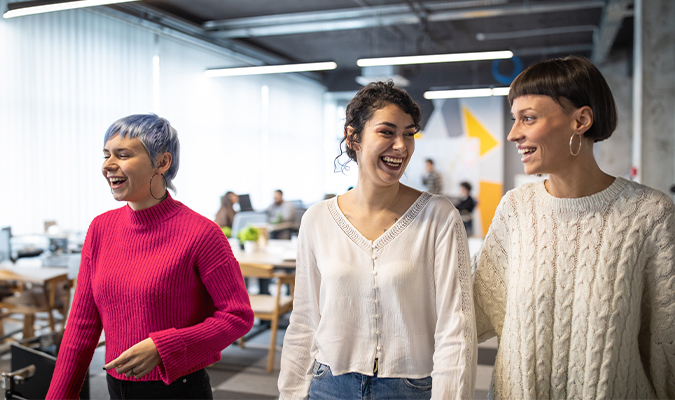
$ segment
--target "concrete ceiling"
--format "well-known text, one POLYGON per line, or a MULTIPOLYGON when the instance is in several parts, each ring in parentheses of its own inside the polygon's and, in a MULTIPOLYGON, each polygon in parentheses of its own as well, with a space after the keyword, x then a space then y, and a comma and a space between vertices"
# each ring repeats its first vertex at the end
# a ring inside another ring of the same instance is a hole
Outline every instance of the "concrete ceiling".
MULTIPOLYGON (((632 0, 310 0, 146 0, 137 2, 114 5, 109 9, 167 28, 173 29, 245 54, 250 58, 249 65, 257 65, 298 62, 335 61, 339 65, 335 71, 307 74, 333 91, 359 90, 355 78, 363 73, 356 63, 358 58, 499 50, 513 50, 523 67, 542 59, 573 54, 589 57, 597 64, 602 64, 613 51, 632 47, 632 0)), ((430 88, 453 88, 481 86, 506 86, 515 66, 512 61, 503 61, 494 66, 490 60, 459 63, 407 66, 399 71, 411 82, 408 91, 419 94, 430 88)))

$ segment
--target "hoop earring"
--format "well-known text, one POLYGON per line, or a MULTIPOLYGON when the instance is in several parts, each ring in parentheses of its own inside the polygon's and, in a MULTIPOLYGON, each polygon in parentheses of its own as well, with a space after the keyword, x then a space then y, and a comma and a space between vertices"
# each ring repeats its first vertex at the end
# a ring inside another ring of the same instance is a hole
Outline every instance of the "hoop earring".
POLYGON ((155 199, 160 201, 166 199, 166 198, 168 194, 167 182, 166 179, 163 174, 158 174, 161 175, 164 181, 165 185, 165 193, 163 197, 159 198, 155 197, 153 193, 152 192, 152 181, 154 178, 158 173, 155 173, 151 178, 149 187, 151 196, 155 199))
POLYGON ((581 147, 582 143, 581 141, 581 137, 579 138, 580 140, 579 146, 577 151, 576 153, 572 151, 572 144, 574 136, 576 136, 576 132, 574 132, 571 137, 569 142, 570 152, 572 156, 576 156, 579 154, 581 147))

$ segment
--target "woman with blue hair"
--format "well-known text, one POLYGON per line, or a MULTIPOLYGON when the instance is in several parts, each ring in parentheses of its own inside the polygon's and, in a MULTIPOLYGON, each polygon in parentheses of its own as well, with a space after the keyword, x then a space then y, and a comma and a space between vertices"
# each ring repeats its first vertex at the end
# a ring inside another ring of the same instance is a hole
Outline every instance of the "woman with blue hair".
POLYGON ((54 399, 77 398, 102 330, 105 329, 107 382, 111 399, 130 398, 195 399, 212 398, 209 378, 204 368, 218 360, 223 349, 250 330, 253 323, 253 314, 238 264, 221 229, 214 223, 173 199, 169 193, 179 166, 179 143, 176 131, 167 120, 152 114, 127 116, 113 123, 105 134, 102 172, 116 200, 128 202, 124 207, 107 212, 95 218, 89 228, 83 249, 77 288, 71 313, 58 356, 55 371, 47 398, 54 399))

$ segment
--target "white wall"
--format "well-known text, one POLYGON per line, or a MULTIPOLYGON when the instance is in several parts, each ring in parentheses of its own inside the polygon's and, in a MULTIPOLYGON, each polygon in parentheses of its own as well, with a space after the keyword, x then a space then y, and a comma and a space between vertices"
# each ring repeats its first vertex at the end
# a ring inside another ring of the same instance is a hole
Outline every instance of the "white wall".
MULTIPOLYGON (((204 68, 233 65, 239 61, 223 51, 168 37, 86 9, 0 20, 0 169, 4 181, 0 191, 0 226, 12 226, 14 233, 41 232, 44 220, 56 220, 64 230, 84 230, 97 214, 122 205, 113 200, 101 173, 103 133, 114 120, 133 113, 157 112, 168 119, 178 130, 182 148, 180 169, 175 182, 178 190, 177 199, 212 219, 219 206, 219 197, 227 190, 243 193, 250 192, 255 207, 264 207, 271 201, 273 189, 282 188, 289 199, 318 200, 323 196, 323 149, 322 121, 324 88, 306 80, 288 76, 206 79, 202 75, 204 68), (159 56, 159 77, 153 85, 153 58, 159 56), (263 99, 263 86, 267 86, 268 100, 263 99), (158 90, 159 97, 153 100, 153 90, 158 90)), ((6 9, 7 0, 0 0, 0 9, 6 9)))

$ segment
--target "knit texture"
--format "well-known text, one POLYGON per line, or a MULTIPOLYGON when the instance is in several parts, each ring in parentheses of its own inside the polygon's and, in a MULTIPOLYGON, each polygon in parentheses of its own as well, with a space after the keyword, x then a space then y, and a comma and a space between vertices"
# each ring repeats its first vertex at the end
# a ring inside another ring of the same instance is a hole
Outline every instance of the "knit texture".
POLYGON ((340 210, 336 198, 313 205, 304 215, 298 241, 298 248, 294 308, 284 340, 279 381, 280 399, 307 399, 312 377, 312 367, 315 359, 330 366, 333 376, 353 372, 372 376, 374 361, 378 359, 378 378, 423 378, 431 375, 433 379, 432 399, 472 398, 474 388, 477 348, 473 308, 470 264, 467 240, 459 213, 445 197, 423 193, 402 217, 375 241, 368 240, 353 226, 340 210))
POLYGON ((622 178, 617 178, 607 189, 591 196, 575 199, 556 198, 547 193, 543 182, 532 183, 508 192, 501 201, 482 248, 474 260, 474 292, 479 342, 498 334, 499 346, 489 398, 545 399, 584 398, 602 399, 623 398, 675 398, 675 208, 670 198, 660 192, 622 178))
POLYGON ((132 346, 149 337, 153 340, 161 358, 160 365, 140 379, 117 374, 114 369, 107 371, 112 376, 121 380, 162 381, 166 384, 220 360, 220 352, 252 328, 253 315, 241 271, 219 226, 174 200, 170 195, 165 200, 150 208, 134 212, 128 205, 96 217, 90 226, 82 252, 82 259, 74 301, 58 356, 55 371, 47 398, 54 399, 77 398, 102 330, 105 329, 106 347, 105 363, 110 362, 132 346))

